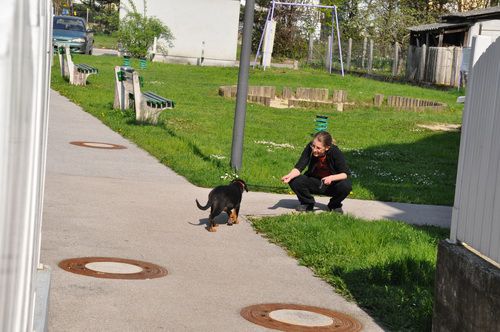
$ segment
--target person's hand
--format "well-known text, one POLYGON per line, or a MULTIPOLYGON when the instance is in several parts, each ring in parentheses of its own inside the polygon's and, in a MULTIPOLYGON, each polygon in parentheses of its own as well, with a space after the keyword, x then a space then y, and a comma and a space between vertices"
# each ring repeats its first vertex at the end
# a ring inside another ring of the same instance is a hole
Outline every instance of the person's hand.
POLYGON ((283 176, 281 179, 283 183, 288 184, 292 179, 292 178, 291 174, 286 174, 288 175, 283 176))
POLYGON ((333 181, 333 176, 329 176, 322 178, 322 182, 323 181, 325 185, 330 185, 333 181))
POLYGON ((286 175, 281 178, 282 182, 286 183, 287 184, 296 177, 300 175, 301 172, 298 169, 294 168, 286 175))

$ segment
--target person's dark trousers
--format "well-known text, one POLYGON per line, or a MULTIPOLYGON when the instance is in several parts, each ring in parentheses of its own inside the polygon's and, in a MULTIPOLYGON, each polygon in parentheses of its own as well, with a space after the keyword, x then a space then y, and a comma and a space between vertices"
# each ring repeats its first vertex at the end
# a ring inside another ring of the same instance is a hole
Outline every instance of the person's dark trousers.
POLYGON ((350 193, 353 188, 349 179, 334 182, 331 184, 320 189, 321 180, 313 177, 309 177, 305 175, 300 175, 289 182, 291 188, 298 197, 300 204, 309 205, 313 205, 315 202, 313 195, 319 194, 331 197, 328 207, 333 210, 334 209, 342 207, 342 202, 350 193))

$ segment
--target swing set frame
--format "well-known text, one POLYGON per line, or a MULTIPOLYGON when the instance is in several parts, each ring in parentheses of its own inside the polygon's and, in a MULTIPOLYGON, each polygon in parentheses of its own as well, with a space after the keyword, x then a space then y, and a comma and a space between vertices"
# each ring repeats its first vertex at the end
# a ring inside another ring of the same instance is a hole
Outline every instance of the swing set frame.
MULTIPOLYGON (((285 2, 272 0, 272 3, 268 10, 266 21, 260 40, 254 63, 254 68, 260 53, 264 37, 266 38, 266 44, 269 40, 269 35, 266 33, 268 25, 274 18, 274 13, 276 6, 294 6, 301 7, 318 8, 322 8, 331 9, 332 13, 332 20, 331 33, 329 37, 328 57, 329 59, 329 73, 332 74, 333 52, 333 42, 334 30, 336 30, 337 39, 339 52, 339 57, 341 68, 341 73, 344 77, 344 69, 342 57, 342 51, 341 46, 340 33, 338 21, 337 8, 336 6, 321 5, 302 3, 285 2)), ((266 67, 264 63, 264 71, 266 67)))

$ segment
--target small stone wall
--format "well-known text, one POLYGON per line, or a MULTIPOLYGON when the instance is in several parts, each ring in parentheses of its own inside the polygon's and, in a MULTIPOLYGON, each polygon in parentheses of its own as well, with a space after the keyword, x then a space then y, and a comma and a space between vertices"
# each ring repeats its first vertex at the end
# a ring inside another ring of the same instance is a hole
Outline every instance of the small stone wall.
POLYGON ((432 332, 450 331, 473 332, 500 331, 500 269, 496 266, 475 254, 461 245, 451 244, 443 240, 438 247, 438 254, 435 287, 435 295, 432 332))
MULTIPOLYGON (((309 88, 301 87, 297 88, 295 94, 292 88, 284 87, 281 98, 277 98, 275 86, 249 86, 248 91, 247 101, 261 104, 267 106, 273 106, 273 101, 278 101, 280 105, 285 105, 285 107, 315 107, 328 105, 333 107, 337 105, 337 110, 343 110, 343 105, 342 104, 347 102, 347 92, 343 90, 333 90, 333 94, 330 99, 328 88, 309 88)), ((237 94, 237 88, 236 84, 231 86, 223 86, 219 87, 219 95, 228 98, 234 98, 237 94)))
MULTIPOLYGON (((258 96, 267 97, 273 99, 276 97, 276 88, 273 86, 248 86, 248 96, 258 96)), ((232 98, 236 97, 237 93, 237 85, 231 86, 223 86, 219 87, 219 95, 225 97, 232 98)))
POLYGON ((288 99, 288 106, 291 107, 313 107, 330 106, 333 104, 332 101, 320 101, 297 99, 288 99))
POLYGON ((315 101, 324 101, 328 100, 328 97, 329 93, 328 89, 322 88, 304 88, 300 87, 296 89, 295 98, 299 99, 315 101))
POLYGON ((247 97, 247 101, 250 102, 261 104, 270 107, 271 105, 271 99, 270 97, 262 96, 248 95, 247 97))
POLYGON ((223 86, 219 87, 219 95, 223 97, 229 98, 233 98, 236 97, 237 93, 237 86, 235 85, 233 86, 223 86))
POLYGON ((387 103, 388 107, 393 107, 399 110, 421 110, 426 109, 441 110, 445 109, 447 105, 443 103, 432 101, 413 98, 398 96, 388 96, 387 103))
MULTIPOLYGON (((336 107, 337 111, 342 111, 345 105, 349 105, 347 97, 347 92, 344 90, 333 90, 330 97, 328 88, 314 88, 298 87, 294 93, 292 87, 284 87, 281 96, 276 96, 276 87, 272 86, 249 86, 247 101, 261 104, 267 106, 284 108, 289 107, 314 107, 327 106, 336 107)), ((427 109, 436 110, 442 110, 446 109, 447 105, 443 103, 433 101, 407 97, 397 96, 387 96, 387 106, 400 110, 409 110, 418 111, 427 109)), ((219 95, 228 98, 234 98, 237 94, 237 85, 219 87, 219 95)), ((373 100, 373 104, 378 107, 383 107, 385 99, 383 94, 376 94, 373 100)))

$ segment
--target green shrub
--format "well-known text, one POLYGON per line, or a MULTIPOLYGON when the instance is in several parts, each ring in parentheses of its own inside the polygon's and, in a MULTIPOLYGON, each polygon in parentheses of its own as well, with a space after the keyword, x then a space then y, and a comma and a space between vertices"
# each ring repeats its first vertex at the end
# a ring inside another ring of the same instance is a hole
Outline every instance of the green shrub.
POLYGON ((152 46, 156 37, 163 40, 157 45, 161 52, 165 52, 165 46, 173 46, 172 41, 174 38, 169 28, 161 21, 155 17, 147 17, 146 12, 146 1, 144 1, 144 14, 138 13, 135 3, 131 0, 129 0, 131 9, 120 23, 120 27, 118 35, 119 40, 127 53, 133 57, 140 58, 146 58, 148 51, 152 46))

